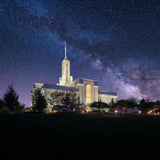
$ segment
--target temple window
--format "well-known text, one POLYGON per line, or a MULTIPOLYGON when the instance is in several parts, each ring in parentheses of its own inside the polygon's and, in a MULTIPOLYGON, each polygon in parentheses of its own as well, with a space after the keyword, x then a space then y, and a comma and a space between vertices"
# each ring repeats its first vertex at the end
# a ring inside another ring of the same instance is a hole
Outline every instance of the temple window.
POLYGON ((92 91, 91 86, 92 85, 88 84, 86 86, 86 103, 91 103, 92 101, 92 91))

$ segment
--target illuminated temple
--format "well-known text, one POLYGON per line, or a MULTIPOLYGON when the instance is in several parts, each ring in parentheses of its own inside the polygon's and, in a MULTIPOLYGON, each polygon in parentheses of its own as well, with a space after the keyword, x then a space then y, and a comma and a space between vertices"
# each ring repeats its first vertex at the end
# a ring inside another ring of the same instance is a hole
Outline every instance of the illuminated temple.
MULTIPOLYGON (((86 105, 84 106, 89 106, 90 103, 100 100, 109 104, 112 101, 116 102, 117 100, 117 96, 116 92, 110 92, 102 90, 99 90, 98 82, 94 80, 82 78, 79 78, 73 81, 73 77, 70 74, 70 62, 67 58, 66 53, 66 42, 65 44, 65 56, 62 62, 62 75, 59 79, 59 83, 55 84, 41 83, 36 83, 35 82, 34 87, 31 92, 31 105, 33 105, 34 96, 36 89, 40 89, 42 93, 45 97, 47 101, 49 100, 50 96, 50 94, 56 91, 61 92, 72 91, 76 93, 80 100, 80 103, 86 105)), ((48 109, 51 108, 55 107, 48 103, 48 109)))

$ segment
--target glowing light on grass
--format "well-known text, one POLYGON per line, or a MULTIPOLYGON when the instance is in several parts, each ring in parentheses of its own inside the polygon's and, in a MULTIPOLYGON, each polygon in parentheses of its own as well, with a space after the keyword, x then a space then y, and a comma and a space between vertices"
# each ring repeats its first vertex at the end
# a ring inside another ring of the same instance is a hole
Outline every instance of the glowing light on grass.
POLYGON ((143 111, 138 111, 139 114, 143 113, 141 112, 143 111))

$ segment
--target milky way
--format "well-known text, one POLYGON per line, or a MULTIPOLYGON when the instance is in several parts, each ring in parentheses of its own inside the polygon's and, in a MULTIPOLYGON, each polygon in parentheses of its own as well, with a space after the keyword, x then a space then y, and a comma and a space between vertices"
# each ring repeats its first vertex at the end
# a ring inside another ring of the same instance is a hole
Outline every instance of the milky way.
POLYGON ((20 101, 30 107, 30 92, 35 82, 43 82, 56 84, 61 74, 61 62, 64 57, 64 41, 67 41, 67 55, 71 62, 71 74, 74 79, 80 77, 98 80, 101 89, 112 91, 116 91, 120 99, 127 99, 133 97, 139 99, 143 98, 152 100, 156 100, 160 99, 160 65, 159 61, 160 51, 160 2, 155 0, 105 0, 83 0, 77 1, 55 0, 6 0, 0 2, 0 89, 0 96, 2 97, 8 85, 12 84, 17 92, 20 96, 20 101))

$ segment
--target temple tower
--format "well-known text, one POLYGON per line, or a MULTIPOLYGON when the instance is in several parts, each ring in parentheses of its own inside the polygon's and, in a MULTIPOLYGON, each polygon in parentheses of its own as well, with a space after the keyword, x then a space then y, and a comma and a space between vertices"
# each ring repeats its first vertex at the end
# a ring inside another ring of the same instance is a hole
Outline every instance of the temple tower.
POLYGON ((65 56, 63 61, 62 62, 62 77, 59 78, 59 84, 58 85, 68 86, 73 82, 73 78, 74 77, 70 76, 70 62, 67 58, 66 51, 66 41, 65 44, 65 56))

